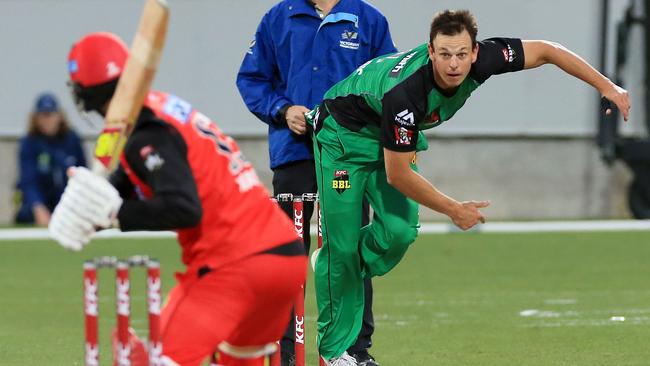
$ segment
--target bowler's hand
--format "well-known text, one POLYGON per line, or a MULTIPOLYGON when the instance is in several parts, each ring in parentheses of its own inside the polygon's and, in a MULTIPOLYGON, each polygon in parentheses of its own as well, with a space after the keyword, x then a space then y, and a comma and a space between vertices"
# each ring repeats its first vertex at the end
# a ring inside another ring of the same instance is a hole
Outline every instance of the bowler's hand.
POLYGON ((479 223, 485 223, 485 217, 478 209, 490 206, 490 201, 464 201, 466 202, 461 202, 457 209, 450 216, 450 217, 455 225, 462 230, 467 230, 479 223))
POLYGON ((304 135, 306 132, 306 126, 305 113, 309 112, 310 110, 304 106, 295 105, 288 108, 286 112, 285 117, 288 126, 291 131, 298 135, 304 135))
MULTIPOLYGON (((622 88, 615 84, 611 84, 611 86, 607 90, 602 93, 602 96, 608 100, 616 105, 623 115, 624 120, 627 121, 629 117, 629 113, 631 106, 628 91, 622 88)), ((612 108, 607 108, 604 112, 608 115, 612 113, 612 108)))

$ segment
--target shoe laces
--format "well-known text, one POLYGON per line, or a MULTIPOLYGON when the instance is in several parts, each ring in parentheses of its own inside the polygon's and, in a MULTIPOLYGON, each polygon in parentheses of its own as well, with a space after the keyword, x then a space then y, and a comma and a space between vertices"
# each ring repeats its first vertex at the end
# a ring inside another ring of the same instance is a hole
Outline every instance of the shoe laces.
POLYGON ((357 363, 355 358, 351 356, 346 352, 339 357, 332 360, 330 360, 329 365, 332 366, 357 366, 357 363))
POLYGON ((379 364, 375 361, 374 357, 367 352, 367 350, 363 350, 353 354, 353 356, 356 360, 358 366, 378 366, 379 364))
POLYGON ((374 359, 366 350, 362 350, 364 351, 357 352, 353 354, 353 355, 358 362, 361 361, 374 361, 374 359))

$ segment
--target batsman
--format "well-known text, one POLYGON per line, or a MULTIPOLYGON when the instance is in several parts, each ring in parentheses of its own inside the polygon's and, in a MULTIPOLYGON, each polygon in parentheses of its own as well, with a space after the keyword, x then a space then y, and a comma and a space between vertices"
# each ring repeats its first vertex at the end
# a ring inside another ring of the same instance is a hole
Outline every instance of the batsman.
POLYGON ((314 149, 323 220, 324 246, 312 258, 315 274, 318 309, 318 344, 320 353, 330 365, 355 365, 354 359, 344 352, 355 340, 361 326, 364 303, 363 282, 364 277, 384 275, 399 263, 409 246, 416 238, 418 226, 418 203, 445 215, 460 229, 466 230, 486 220, 481 210, 489 205, 489 201, 458 201, 442 193, 418 173, 415 152, 427 149, 427 143, 421 131, 436 127, 451 119, 475 90, 493 75, 532 69, 545 64, 554 64, 565 72, 591 85, 607 100, 616 105, 627 121, 630 103, 627 91, 614 84, 573 52, 555 42, 522 40, 514 38, 492 38, 477 42, 478 27, 474 16, 467 10, 455 11, 446 10, 435 15, 430 27, 429 41, 411 50, 373 59, 327 91, 322 103, 307 115, 314 131, 314 149), (373 222, 359 230, 362 202, 365 195, 374 211, 373 222))
MULTIPOLYGON (((271 353, 285 329, 294 300, 299 295, 306 276, 307 262, 303 247, 290 221, 277 205, 269 200, 269 193, 261 184, 252 166, 243 156, 235 141, 220 130, 214 122, 180 98, 164 92, 148 90, 143 105, 139 107, 137 120, 119 160, 120 164, 109 180, 80 167, 71 170, 71 178, 49 224, 50 235, 68 249, 81 250, 99 228, 118 227, 123 231, 144 230, 175 230, 177 234, 186 270, 176 275, 177 281, 161 314, 161 329, 165 366, 198 366, 216 350, 221 352, 221 365, 263 366, 265 355, 271 353)), ((68 57, 70 78, 75 100, 82 110, 104 116, 116 97, 116 89, 123 74, 129 50, 118 37, 109 33, 97 32, 85 35, 73 45, 68 57)), ((100 146, 98 151, 111 151, 100 146)))

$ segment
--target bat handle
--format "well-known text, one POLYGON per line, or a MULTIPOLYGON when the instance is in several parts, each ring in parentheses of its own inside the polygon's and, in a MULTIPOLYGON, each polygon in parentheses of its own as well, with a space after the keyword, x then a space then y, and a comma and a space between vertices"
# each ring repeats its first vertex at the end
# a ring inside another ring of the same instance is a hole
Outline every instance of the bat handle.
POLYGON ((107 168, 101 161, 96 158, 94 158, 92 166, 92 172, 103 177, 107 178, 109 174, 109 170, 107 168))

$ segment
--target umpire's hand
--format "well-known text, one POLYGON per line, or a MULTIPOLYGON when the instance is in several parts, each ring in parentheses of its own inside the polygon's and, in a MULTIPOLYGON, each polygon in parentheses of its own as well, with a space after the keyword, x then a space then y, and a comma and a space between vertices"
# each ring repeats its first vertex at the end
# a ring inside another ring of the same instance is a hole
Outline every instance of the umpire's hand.
POLYGON ((306 126, 305 113, 309 112, 310 110, 304 106, 299 105, 295 105, 288 108, 286 112, 285 117, 288 126, 291 131, 298 135, 304 135, 306 132, 306 126))

